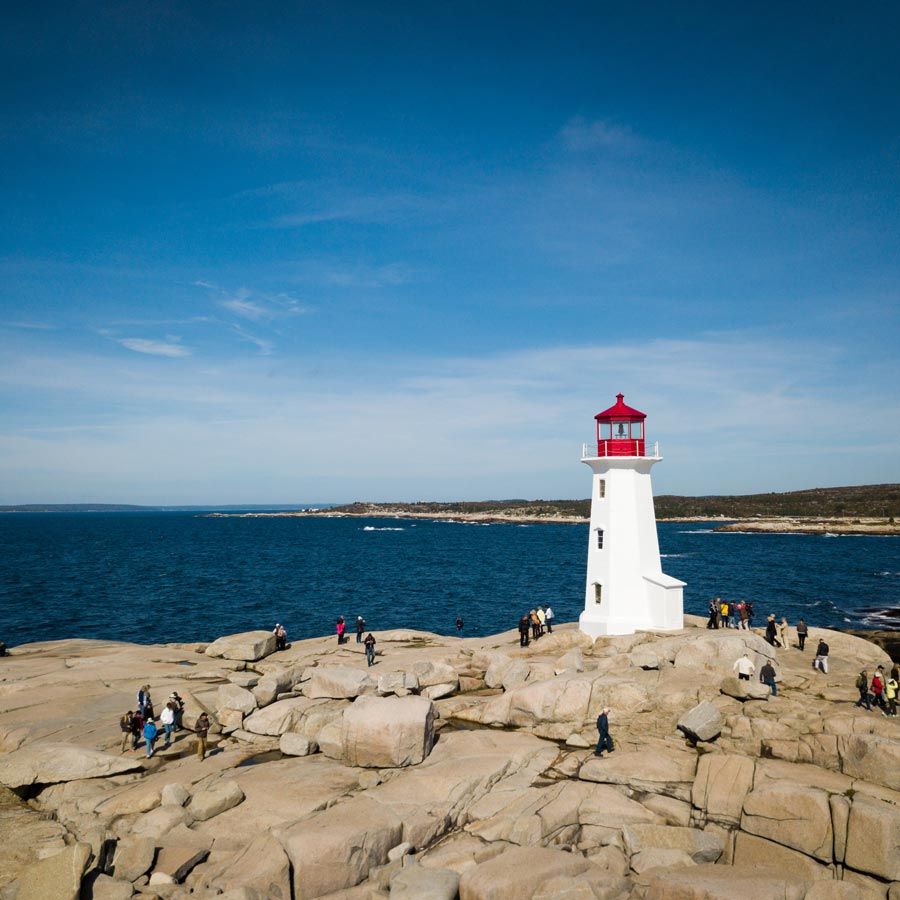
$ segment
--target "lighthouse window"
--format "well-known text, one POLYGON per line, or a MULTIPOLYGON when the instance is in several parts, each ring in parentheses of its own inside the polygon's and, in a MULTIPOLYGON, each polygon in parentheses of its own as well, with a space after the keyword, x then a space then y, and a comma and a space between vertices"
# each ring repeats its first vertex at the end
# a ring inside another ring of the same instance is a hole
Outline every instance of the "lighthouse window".
POLYGON ((628 432, 628 422, 613 422, 613 439, 627 439, 629 435, 628 432))
POLYGON ((604 534, 603 529, 598 528, 596 531, 597 539, 597 549, 602 550, 603 546, 604 534))
POLYGON ((594 596, 595 604, 600 605, 602 598, 602 585, 599 583, 594 583, 594 596))
POLYGON ((605 499, 605 479, 598 479, 598 499, 605 499))
POLYGON ((611 432, 612 426, 610 422, 603 422, 600 426, 600 440, 607 440, 611 439, 612 434, 611 432))
POLYGON ((643 436, 643 422, 631 422, 631 438, 637 440, 641 439, 643 436))

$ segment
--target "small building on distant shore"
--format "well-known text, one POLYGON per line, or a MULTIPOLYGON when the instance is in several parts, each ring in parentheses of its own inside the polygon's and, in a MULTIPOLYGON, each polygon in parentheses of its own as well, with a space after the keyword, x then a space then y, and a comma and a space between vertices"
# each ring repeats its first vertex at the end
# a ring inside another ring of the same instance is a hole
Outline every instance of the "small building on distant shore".
POLYGON ((661 460, 658 444, 648 445, 645 428, 646 415, 624 403, 624 394, 618 393, 614 405, 596 415, 596 442, 582 447, 582 461, 592 469, 591 509, 584 608, 579 620, 580 629, 591 636, 631 634, 638 630, 677 630, 683 627, 683 582, 662 572, 657 533, 650 473, 652 466, 661 460))

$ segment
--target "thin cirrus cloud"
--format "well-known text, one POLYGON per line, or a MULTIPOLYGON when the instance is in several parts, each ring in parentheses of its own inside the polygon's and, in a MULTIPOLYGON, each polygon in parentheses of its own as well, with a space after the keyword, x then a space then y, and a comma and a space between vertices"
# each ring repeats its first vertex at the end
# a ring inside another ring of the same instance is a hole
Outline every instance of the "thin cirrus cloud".
POLYGON ((176 340, 156 340, 140 338, 121 338, 116 341, 129 350, 143 354, 173 358, 180 358, 190 356, 191 350, 176 340))

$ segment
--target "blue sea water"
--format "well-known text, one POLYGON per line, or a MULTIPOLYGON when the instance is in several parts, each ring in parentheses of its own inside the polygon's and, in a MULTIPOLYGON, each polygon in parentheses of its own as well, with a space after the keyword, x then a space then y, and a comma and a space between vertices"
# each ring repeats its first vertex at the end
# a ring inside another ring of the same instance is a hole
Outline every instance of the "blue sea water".
MULTIPOLYGON (((194 512, 0 514, 0 636, 8 645, 69 637, 108 638, 144 642, 206 641, 223 634, 285 623, 290 639, 333 633, 335 617, 363 615, 372 630, 407 627, 452 634, 457 613, 465 619, 464 635, 480 635, 513 628, 522 610, 551 602, 559 621, 575 620, 582 607, 587 539, 587 525, 476 525, 424 520, 333 518, 251 518, 205 517, 194 512)), ((714 533, 714 523, 662 523, 658 527, 664 571, 686 581, 685 610, 702 615, 711 595, 755 600, 759 618, 770 612, 826 627, 885 627, 880 611, 900 608, 900 537, 714 533)))

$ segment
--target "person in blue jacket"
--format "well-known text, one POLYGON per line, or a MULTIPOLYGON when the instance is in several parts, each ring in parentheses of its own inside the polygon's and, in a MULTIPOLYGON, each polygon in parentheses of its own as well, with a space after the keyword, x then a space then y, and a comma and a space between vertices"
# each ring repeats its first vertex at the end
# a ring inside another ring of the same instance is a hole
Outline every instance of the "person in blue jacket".
POLYGON ((143 732, 145 740, 146 750, 146 754, 148 758, 153 755, 155 742, 158 734, 158 729, 152 717, 147 719, 144 725, 143 732))
POLYGON ((595 756, 602 757, 604 749, 612 753, 614 749, 612 739, 609 733, 608 715, 610 711, 609 708, 603 708, 597 720, 597 727, 599 735, 599 739, 595 752, 595 756))

